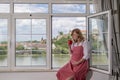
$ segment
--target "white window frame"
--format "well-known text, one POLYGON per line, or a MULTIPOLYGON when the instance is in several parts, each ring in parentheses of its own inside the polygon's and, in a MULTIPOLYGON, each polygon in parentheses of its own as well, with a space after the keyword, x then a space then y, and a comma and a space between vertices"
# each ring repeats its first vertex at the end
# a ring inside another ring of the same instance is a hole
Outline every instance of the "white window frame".
POLYGON ((112 26, 111 21, 111 10, 107 11, 106 11, 98 13, 88 16, 87 15, 87 39, 89 39, 89 29, 88 31, 89 27, 89 23, 88 22, 89 22, 89 18, 94 17, 105 14, 108 14, 108 71, 106 71, 104 70, 91 67, 90 68, 90 69, 101 72, 108 74, 112 74, 112 43, 111 45, 112 39, 112 28, 111 24, 112 26))
POLYGON ((30 14, 29 15, 25 14, 24 15, 22 14, 15 14, 17 15, 13 15, 12 21, 13 23, 13 27, 12 36, 13 34, 12 39, 13 39, 12 42, 12 47, 13 45, 12 50, 12 54, 13 52, 12 57, 12 69, 13 71, 16 70, 14 71, 19 70, 27 70, 25 71, 30 70, 37 70, 37 71, 41 69, 47 69, 45 70, 50 69, 50 66, 49 65, 51 64, 49 56, 50 56, 50 52, 49 54, 50 50, 50 45, 49 47, 50 43, 50 36, 49 35, 50 31, 49 27, 49 23, 48 19, 49 19, 48 15, 40 15, 38 14, 37 16, 33 14, 31 14, 33 16, 30 16, 30 14), (46 43, 47 47, 47 51, 46 55, 47 63, 46 61, 47 66, 45 67, 40 66, 38 67, 31 67, 27 66, 29 67, 23 67, 25 66, 21 67, 15 66, 15 56, 16 58, 15 53, 15 45, 16 41, 15 43, 16 39, 15 41, 16 37, 15 39, 16 35, 15 30, 16 25, 15 27, 16 23, 15 25, 16 19, 46 19, 46 30, 47 44, 46 43))

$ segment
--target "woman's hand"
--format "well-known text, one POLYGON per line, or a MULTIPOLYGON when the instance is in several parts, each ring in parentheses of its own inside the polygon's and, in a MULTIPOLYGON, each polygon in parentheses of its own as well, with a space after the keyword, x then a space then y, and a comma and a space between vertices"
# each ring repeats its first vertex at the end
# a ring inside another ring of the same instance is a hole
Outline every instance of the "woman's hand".
POLYGON ((80 59, 79 61, 75 61, 71 64, 74 66, 76 66, 80 64, 86 60, 82 58, 83 59, 80 59))

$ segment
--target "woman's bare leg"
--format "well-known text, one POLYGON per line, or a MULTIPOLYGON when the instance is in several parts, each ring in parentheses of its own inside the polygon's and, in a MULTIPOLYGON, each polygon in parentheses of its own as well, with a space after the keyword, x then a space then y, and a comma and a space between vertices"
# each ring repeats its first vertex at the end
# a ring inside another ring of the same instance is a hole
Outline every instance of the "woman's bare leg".
POLYGON ((67 80, 74 80, 74 76, 71 76, 66 79, 67 80))

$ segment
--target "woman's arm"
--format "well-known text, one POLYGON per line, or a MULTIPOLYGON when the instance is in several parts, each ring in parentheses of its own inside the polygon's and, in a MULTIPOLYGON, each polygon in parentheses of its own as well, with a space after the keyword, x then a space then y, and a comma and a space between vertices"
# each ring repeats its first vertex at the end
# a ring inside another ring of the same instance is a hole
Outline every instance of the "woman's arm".
POLYGON ((72 54, 72 52, 71 48, 73 44, 73 41, 72 40, 68 40, 68 46, 69 54, 72 54))
POLYGON ((70 56, 72 53, 71 46, 68 46, 70 56))
POLYGON ((90 42, 86 41, 84 41, 83 44, 83 52, 84 56, 82 57, 83 59, 88 60, 90 56, 91 50, 90 42))
POLYGON ((73 63, 72 62, 73 66, 74 66, 78 65, 85 61, 86 59, 83 58, 78 61, 73 63))

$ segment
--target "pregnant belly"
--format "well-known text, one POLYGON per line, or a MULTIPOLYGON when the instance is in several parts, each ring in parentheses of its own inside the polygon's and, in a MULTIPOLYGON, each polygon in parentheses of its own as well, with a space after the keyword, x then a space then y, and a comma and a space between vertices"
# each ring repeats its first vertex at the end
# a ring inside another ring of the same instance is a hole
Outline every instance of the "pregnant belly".
POLYGON ((80 56, 76 56, 75 58, 75 56, 71 56, 71 62, 77 62, 82 58, 80 56))

